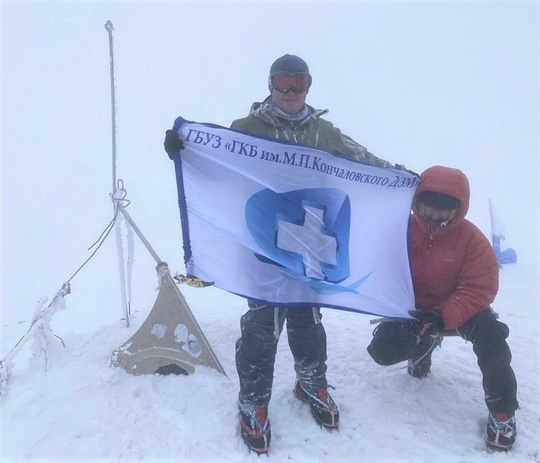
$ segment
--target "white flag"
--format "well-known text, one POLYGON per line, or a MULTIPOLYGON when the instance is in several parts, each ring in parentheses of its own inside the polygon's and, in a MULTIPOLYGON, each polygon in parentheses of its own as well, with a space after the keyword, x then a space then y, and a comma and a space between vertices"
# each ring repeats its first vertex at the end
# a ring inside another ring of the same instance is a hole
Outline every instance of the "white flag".
POLYGON ((495 212, 492 200, 489 198, 489 207, 491 224, 492 244, 495 254, 500 265, 517 262, 517 256, 516 251, 512 248, 508 247, 505 241, 505 234, 503 225, 499 220, 495 212))
POLYGON ((411 203, 419 178, 406 172, 369 166, 323 151, 283 141, 254 136, 214 125, 188 122, 178 117, 173 128, 185 142, 185 148, 174 157, 182 222, 186 274, 208 281, 225 290, 256 301, 265 301, 277 306, 320 306, 400 318, 410 318, 407 312, 415 307, 407 248, 407 231, 411 203))

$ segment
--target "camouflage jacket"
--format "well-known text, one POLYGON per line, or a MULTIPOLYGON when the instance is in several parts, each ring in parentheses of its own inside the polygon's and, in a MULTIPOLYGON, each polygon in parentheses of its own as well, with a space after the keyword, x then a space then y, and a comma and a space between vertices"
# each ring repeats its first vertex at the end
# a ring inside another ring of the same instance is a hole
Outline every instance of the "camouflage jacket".
POLYGON ((320 117, 328 112, 328 110, 317 110, 308 105, 309 116, 301 122, 287 121, 276 116, 270 105, 270 96, 261 103, 254 103, 247 117, 233 121, 231 125, 231 129, 278 139, 283 139, 348 157, 368 165, 404 170, 404 166, 392 164, 375 156, 364 147, 342 132, 330 122, 320 117))

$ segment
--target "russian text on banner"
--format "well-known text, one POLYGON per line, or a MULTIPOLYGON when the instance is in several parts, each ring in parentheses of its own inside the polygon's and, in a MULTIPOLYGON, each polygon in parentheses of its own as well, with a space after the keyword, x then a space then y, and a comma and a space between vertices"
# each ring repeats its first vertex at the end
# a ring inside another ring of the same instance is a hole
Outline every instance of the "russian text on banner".
POLYGON ((173 128, 185 142, 185 148, 174 157, 181 215, 186 274, 214 283, 217 287, 250 299, 268 302, 277 306, 320 306, 399 318, 409 318, 408 311, 415 307, 407 248, 407 229, 411 203, 418 180, 415 175, 392 169, 377 168, 320 150, 279 140, 254 136, 214 125, 190 122, 178 117, 173 128))

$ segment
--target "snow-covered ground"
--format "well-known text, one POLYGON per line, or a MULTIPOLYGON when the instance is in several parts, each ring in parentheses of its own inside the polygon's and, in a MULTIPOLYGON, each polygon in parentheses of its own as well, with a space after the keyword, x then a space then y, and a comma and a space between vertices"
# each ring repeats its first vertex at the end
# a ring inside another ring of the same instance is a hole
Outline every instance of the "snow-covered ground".
MULTIPOLYGON (((238 385, 234 362, 234 343, 239 334, 238 319, 245 309, 243 301, 215 288, 196 289, 182 286, 182 290, 228 376, 206 367, 199 367, 195 374, 188 376, 133 376, 118 368, 109 367, 112 350, 124 343, 145 318, 146 311, 137 311, 128 330, 120 320, 103 322, 111 308, 89 315, 66 299, 67 308, 56 315, 53 325, 66 347, 59 341, 48 371, 44 372, 35 364, 27 362, 24 350, 18 355, 8 395, 2 398, 2 461, 162 462, 261 461, 248 451, 237 432, 236 396, 238 385)), ((270 413, 273 428, 273 440, 268 461, 323 462, 368 461, 395 462, 474 462, 489 461, 540 462, 540 420, 538 324, 538 268, 516 264, 506 266, 501 272, 501 291, 494 306, 511 329, 509 340, 513 353, 513 365, 519 382, 518 441, 509 454, 492 454, 486 450, 484 438, 487 413, 483 398, 480 373, 470 344, 458 338, 447 338, 435 353, 431 377, 421 380, 409 377, 403 364, 385 368, 375 364, 365 350, 371 334, 370 316, 332 310, 323 311, 329 342, 329 382, 336 387, 332 394, 340 406, 341 420, 339 432, 328 432, 315 423, 306 405, 293 396, 294 375, 292 360, 284 334, 280 341, 270 413)))
POLYGON ((245 303, 220 289, 180 287, 228 377, 204 366, 189 376, 132 376, 110 365, 112 352, 129 338, 145 320, 156 297, 155 261, 135 237, 131 326, 127 329, 122 317, 116 243, 113 232, 80 272, 72 276, 92 252, 87 250, 111 219, 111 136, 108 38, 103 25, 110 18, 115 28, 118 172, 128 193, 130 215, 171 270, 184 273, 174 168, 162 150, 163 135, 177 117, 227 126, 268 94, 266 78, 271 61, 286 53, 296 53, 308 61, 314 80, 307 101, 317 108, 330 108, 328 119, 377 155, 419 172, 436 163, 460 168, 470 177, 472 197, 469 218, 490 236, 488 199, 492 199, 500 220, 505 224, 507 243, 517 251, 519 262, 501 269, 501 288, 494 307, 511 331, 509 338, 518 385, 518 442, 509 454, 487 453, 484 443, 486 417, 480 375, 470 343, 450 337, 435 351, 431 377, 420 381, 408 376, 402 365, 384 368, 373 363, 365 349, 371 338, 371 316, 325 309, 323 314, 328 336, 328 377, 341 412, 340 432, 321 430, 293 395, 294 373, 285 333, 280 341, 270 413, 274 438, 268 461, 320 462, 540 462, 539 181, 539 4, 535 2, 336 2, 332 1, 222 2, 1 2, 2 86, 2 150, 0 358, 5 356, 29 327, 37 300, 44 295, 51 298, 70 277, 72 293, 65 298, 66 309, 55 314, 51 324, 55 335, 46 373, 28 344, 16 355, 8 393, 0 399, 0 462, 260 462, 260 457, 250 454, 237 433, 237 379, 234 362, 234 348, 245 303))

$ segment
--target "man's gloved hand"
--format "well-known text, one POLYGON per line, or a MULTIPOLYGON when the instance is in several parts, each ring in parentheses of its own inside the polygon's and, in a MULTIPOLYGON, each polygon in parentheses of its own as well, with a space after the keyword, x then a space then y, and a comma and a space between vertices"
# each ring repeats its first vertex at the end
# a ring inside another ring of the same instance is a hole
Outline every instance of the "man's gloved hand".
POLYGON ((173 159, 173 155, 179 152, 184 148, 184 144, 183 140, 179 137, 175 131, 171 130, 167 130, 164 142, 164 148, 168 155, 171 160, 173 159))
POLYGON ((432 311, 428 312, 424 312, 420 310, 410 310, 409 313, 410 315, 420 322, 420 329, 418 335, 422 336, 426 335, 431 336, 435 335, 443 331, 444 326, 444 322, 441 314, 436 308, 432 311))

